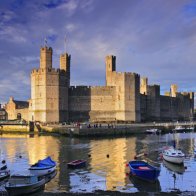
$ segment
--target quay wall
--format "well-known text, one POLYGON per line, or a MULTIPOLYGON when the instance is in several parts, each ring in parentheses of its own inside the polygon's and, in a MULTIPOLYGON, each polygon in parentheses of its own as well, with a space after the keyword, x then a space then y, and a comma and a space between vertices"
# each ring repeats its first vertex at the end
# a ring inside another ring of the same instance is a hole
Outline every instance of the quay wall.
POLYGON ((0 132, 18 132, 16 133, 21 132, 29 132, 29 125, 0 125, 0 132))

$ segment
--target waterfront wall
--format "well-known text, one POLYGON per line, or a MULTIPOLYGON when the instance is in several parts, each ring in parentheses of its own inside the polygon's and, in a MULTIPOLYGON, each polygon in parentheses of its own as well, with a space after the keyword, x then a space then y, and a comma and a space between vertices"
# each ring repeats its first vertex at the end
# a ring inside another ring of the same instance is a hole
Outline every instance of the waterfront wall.
POLYGON ((15 132, 19 133, 20 132, 27 132, 25 133, 29 132, 29 125, 0 125, 0 132, 15 132))

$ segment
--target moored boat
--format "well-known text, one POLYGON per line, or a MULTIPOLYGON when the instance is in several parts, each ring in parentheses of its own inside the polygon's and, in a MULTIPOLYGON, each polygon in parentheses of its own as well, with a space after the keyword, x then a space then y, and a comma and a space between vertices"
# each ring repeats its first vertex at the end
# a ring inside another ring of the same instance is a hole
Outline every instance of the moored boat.
POLYGON ((31 174, 39 176, 46 175, 51 173, 55 171, 56 169, 56 162, 52 160, 50 156, 48 156, 48 157, 42 160, 40 160, 29 168, 31 174))
POLYGON ((151 134, 160 134, 161 132, 161 130, 155 128, 153 129, 148 129, 147 128, 146 133, 151 134))
POLYGON ((0 181, 5 179, 6 178, 10 176, 10 171, 7 167, 6 161, 4 160, 2 160, 0 166, 0 181))
POLYGON ((183 131, 187 129, 179 125, 177 125, 173 130, 173 131, 177 131, 178 132, 179 131, 183 131))
POLYGON ((6 189, 9 195, 14 196, 21 195, 25 195, 33 193, 43 189, 45 185, 45 180, 44 178, 40 179, 39 180, 38 176, 30 175, 12 175, 8 180, 5 185, 5 189, 6 189))
POLYGON ((85 167, 86 165, 86 161, 84 160, 75 160, 73 161, 72 161, 68 163, 67 164, 68 167, 73 169, 78 168, 85 167))
POLYGON ((0 170, 0 181, 5 179, 9 177, 10 175, 10 170, 4 169, 6 170, 0 170))
POLYGON ((155 182, 157 180, 160 173, 160 168, 156 167, 153 166, 144 161, 130 161, 128 165, 129 165, 130 171, 131 174, 143 180, 151 182, 155 182))
POLYGON ((185 154, 184 153, 183 154, 181 150, 177 149, 172 146, 168 146, 170 147, 165 148, 162 153, 163 157, 163 159, 169 162, 177 164, 183 164, 185 158, 185 154))

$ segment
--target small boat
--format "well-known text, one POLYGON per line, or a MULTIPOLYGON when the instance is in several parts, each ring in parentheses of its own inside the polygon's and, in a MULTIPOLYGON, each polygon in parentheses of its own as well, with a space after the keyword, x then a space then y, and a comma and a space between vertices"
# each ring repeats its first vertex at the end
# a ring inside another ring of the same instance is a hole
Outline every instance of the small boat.
POLYGON ((5 160, 2 160, 1 164, 0 165, 0 181, 5 179, 6 178, 10 176, 10 170, 8 170, 7 165, 5 160))
POLYGON ((12 175, 8 180, 5 185, 5 189, 7 190, 8 194, 12 196, 23 195, 30 194, 40 190, 44 189, 45 184, 45 180, 44 178, 40 179, 39 178, 38 176, 30 175, 12 175))
POLYGON ((68 163, 67 164, 68 167, 73 169, 78 168, 85 167, 86 165, 86 161, 84 160, 75 160, 73 161, 72 161, 68 163))
POLYGON ((194 126, 189 126, 191 127, 187 127, 186 129, 192 131, 194 131, 194 126))
POLYGON ((169 162, 177 164, 183 164, 185 158, 185 154, 184 153, 183 154, 181 150, 177 149, 172 146, 168 146, 170 147, 167 147, 163 150, 162 155, 163 155, 163 159, 169 162))
POLYGON ((51 173, 56 170, 56 162, 52 160, 50 156, 48 156, 48 157, 42 160, 40 160, 29 168, 31 174, 39 176, 45 175, 51 173))
POLYGON ((177 126, 172 130, 175 131, 184 131, 185 129, 185 128, 179 125, 177 126))
POLYGON ((0 181, 5 179, 9 177, 10 175, 10 170, 4 169, 6 170, 0 170, 0 181))
POLYGON ((153 134, 160 134, 161 132, 161 130, 155 128, 153 129, 148 129, 147 128, 146 133, 153 134))
POLYGON ((137 177, 143 180, 151 182, 155 182, 157 180, 160 173, 160 169, 157 167, 155 167, 151 165, 144 161, 130 161, 128 165, 129 165, 130 171, 130 172, 132 175, 137 177))

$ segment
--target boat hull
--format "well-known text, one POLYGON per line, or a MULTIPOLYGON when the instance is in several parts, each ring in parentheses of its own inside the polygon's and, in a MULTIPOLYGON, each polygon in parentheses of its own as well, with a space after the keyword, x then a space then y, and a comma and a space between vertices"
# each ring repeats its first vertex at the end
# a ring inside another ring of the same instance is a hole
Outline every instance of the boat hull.
POLYGON ((10 171, 8 170, 3 170, 1 171, 0 169, 0 181, 5 179, 9 177, 10 175, 10 171))
POLYGON ((175 156, 176 157, 172 156, 171 156, 163 154, 163 159, 169 162, 176 164, 183 164, 184 160, 184 156, 177 156, 179 157, 175 156))
POLYGON ((30 172, 32 175, 41 176, 49 174, 55 171, 56 170, 56 166, 51 166, 53 167, 47 167, 43 168, 37 167, 33 167, 29 168, 30 172))
POLYGON ((146 181, 155 182, 157 180, 160 173, 160 169, 152 166, 145 162, 141 161, 133 161, 129 162, 130 171, 132 175, 137 177, 141 179, 146 181))
POLYGON ((43 179, 33 184, 17 185, 13 185, 8 182, 7 184, 6 182, 5 188, 7 191, 9 195, 14 196, 21 195, 25 195, 30 194, 36 192, 40 190, 43 190, 45 186, 45 179, 43 179))

